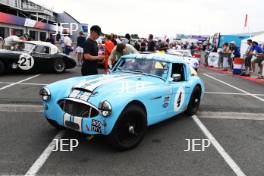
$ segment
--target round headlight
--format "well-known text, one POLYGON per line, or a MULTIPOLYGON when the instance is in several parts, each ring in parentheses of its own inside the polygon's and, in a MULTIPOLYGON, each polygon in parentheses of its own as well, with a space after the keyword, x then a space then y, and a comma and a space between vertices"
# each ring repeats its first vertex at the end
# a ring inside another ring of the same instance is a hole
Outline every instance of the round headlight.
POLYGON ((42 88, 40 91, 40 93, 39 93, 43 101, 48 101, 50 99, 51 95, 50 91, 46 88, 42 88))
POLYGON ((100 109, 101 113, 104 117, 109 116, 111 115, 112 109, 111 105, 108 101, 105 101, 101 102, 99 106, 99 111, 100 109))

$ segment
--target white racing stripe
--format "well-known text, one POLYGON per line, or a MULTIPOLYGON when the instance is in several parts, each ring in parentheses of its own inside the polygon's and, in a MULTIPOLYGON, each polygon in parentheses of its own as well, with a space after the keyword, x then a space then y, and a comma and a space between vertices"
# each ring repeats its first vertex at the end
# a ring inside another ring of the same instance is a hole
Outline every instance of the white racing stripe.
POLYGON ((133 75, 134 76, 124 76, 114 77, 110 77, 106 79, 104 79, 93 84, 90 84, 89 82, 81 88, 84 88, 91 91, 94 91, 97 87, 110 83, 121 80, 123 79, 137 77, 133 75))
POLYGON ((221 80, 207 74, 203 74, 206 76, 219 82, 233 88, 242 92, 246 94, 259 100, 263 102, 264 102, 264 99, 257 96, 244 90, 232 85, 221 80))
POLYGON ((65 131, 60 131, 53 139, 51 142, 38 158, 30 168, 25 175, 26 176, 35 176, 38 172, 40 169, 44 164, 54 149, 56 144, 55 138, 56 139, 58 140, 62 138, 62 137, 65 133, 65 131))
MULTIPOLYGON (((92 92, 99 87, 109 83, 114 83, 112 82, 123 80, 123 79, 136 77, 138 76, 131 75, 133 76, 130 75, 126 76, 104 76, 104 77, 93 80, 91 80, 84 82, 79 83, 78 85, 73 87, 73 89, 75 89, 80 88, 85 89, 91 92, 92 92)), ((88 100, 92 94, 93 93, 83 93, 83 91, 79 90, 74 90, 70 93, 69 97, 72 98, 76 98, 80 99, 84 101, 88 101, 88 100)))
POLYGON ((211 144, 215 147, 218 152, 223 158, 229 166, 237 176, 246 176, 246 175, 235 162, 225 150, 215 138, 210 132, 199 119, 196 115, 193 115, 192 117, 195 122, 199 127, 207 138, 210 140, 211 144))
POLYGON ((107 79, 118 77, 120 77, 120 75, 116 76, 118 75, 104 75, 102 76, 94 79, 83 81, 77 84, 75 87, 80 87, 78 88, 85 87, 85 85, 89 84, 93 84, 107 79))
POLYGON ((37 77, 41 75, 39 74, 34 76, 33 76, 20 81, 13 83, 10 84, 0 88, 0 92, 1 91, 10 87, 14 86, 18 84, 20 84, 24 82, 37 77))

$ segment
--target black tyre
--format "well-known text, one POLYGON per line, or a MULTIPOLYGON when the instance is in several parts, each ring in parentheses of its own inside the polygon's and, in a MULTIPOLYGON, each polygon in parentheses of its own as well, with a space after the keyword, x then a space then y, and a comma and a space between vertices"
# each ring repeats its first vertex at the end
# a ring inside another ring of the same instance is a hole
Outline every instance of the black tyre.
POLYGON ((196 113, 198 110, 200 105, 201 95, 201 90, 200 86, 196 86, 193 91, 191 95, 191 96, 186 112, 186 114, 190 116, 196 114, 196 113))
POLYGON ((64 127, 59 125, 56 121, 46 118, 50 125, 57 129, 57 130, 61 130, 65 128, 64 127))
POLYGON ((65 71, 65 66, 66 68, 65 63, 63 59, 56 59, 54 62, 53 66, 53 70, 57 73, 61 73, 65 71))
POLYGON ((1 60, 0 62, 0 75, 4 74, 5 70, 5 65, 1 60))
POLYGON ((139 106, 137 105, 132 105, 134 104, 130 105, 125 109, 124 109, 116 123, 111 133, 108 137, 108 139, 110 143, 115 148, 121 151, 128 150, 133 148, 137 146, 142 140, 143 139, 147 129, 147 119, 145 111, 139 106))

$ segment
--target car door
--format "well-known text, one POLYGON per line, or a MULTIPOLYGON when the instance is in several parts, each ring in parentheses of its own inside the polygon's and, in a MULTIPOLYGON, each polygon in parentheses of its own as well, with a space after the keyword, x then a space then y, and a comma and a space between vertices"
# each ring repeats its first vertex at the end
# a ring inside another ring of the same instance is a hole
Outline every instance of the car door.
POLYGON ((187 74, 186 69, 187 65, 183 64, 174 63, 172 64, 171 81, 168 83, 170 84, 172 88, 172 92, 170 102, 168 116, 171 117, 175 115, 179 114, 185 111, 188 105, 188 103, 190 96, 191 87, 187 79, 186 74, 187 74), (173 80, 173 75, 175 76, 176 74, 181 76, 173 80))
POLYGON ((165 85, 160 85, 159 89, 150 94, 146 101, 148 105, 149 116, 148 123, 150 124, 154 124, 164 120, 168 118, 169 106, 170 103, 169 102, 171 97, 172 91, 172 87, 169 85, 167 85, 163 84, 165 85))
POLYGON ((52 55, 50 53, 50 48, 48 46, 38 45, 34 50, 32 54, 33 57, 37 67, 41 67, 42 64, 46 64, 50 63, 52 55))

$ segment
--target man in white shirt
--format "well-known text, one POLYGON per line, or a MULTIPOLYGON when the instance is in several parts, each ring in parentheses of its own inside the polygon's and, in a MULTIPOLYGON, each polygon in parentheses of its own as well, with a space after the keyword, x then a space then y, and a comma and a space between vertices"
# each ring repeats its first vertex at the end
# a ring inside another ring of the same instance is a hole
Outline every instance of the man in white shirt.
POLYGON ((7 49, 12 49, 13 46, 14 48, 15 43, 20 41, 20 38, 19 37, 15 35, 13 35, 6 37, 4 40, 4 48, 7 49))
POLYGON ((67 55, 71 54, 69 53, 72 52, 72 42, 71 38, 67 35, 65 36, 64 37, 64 41, 63 41, 65 46, 64 53, 67 55))
POLYGON ((129 54, 137 54, 138 52, 132 45, 123 43, 121 43, 117 44, 112 51, 110 56, 109 57, 108 64, 111 69, 113 65, 119 60, 121 56, 129 54))

